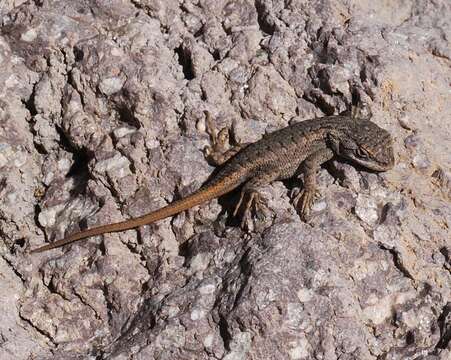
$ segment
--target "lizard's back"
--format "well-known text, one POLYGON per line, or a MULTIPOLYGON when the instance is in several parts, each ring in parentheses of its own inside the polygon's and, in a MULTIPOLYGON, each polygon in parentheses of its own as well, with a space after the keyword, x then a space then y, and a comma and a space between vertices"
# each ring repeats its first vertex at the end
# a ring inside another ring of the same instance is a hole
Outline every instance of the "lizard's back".
POLYGON ((326 135, 332 129, 337 129, 348 126, 348 122, 353 120, 346 116, 332 116, 330 117, 312 119, 298 122, 289 126, 264 135, 259 141, 250 144, 244 148, 235 156, 229 160, 217 174, 213 181, 225 178, 231 176, 239 176, 242 184, 260 172, 266 171, 270 168, 279 169, 280 173, 279 179, 283 179, 291 177, 305 159, 310 154, 318 149, 326 146, 326 135))

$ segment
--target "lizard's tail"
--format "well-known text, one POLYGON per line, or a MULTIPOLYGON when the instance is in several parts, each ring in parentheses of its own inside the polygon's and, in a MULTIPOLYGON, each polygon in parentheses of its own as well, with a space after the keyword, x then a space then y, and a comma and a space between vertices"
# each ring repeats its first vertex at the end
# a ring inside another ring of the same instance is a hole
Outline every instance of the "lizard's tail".
POLYGON ((190 195, 185 198, 176 201, 162 208, 142 216, 124 221, 120 222, 96 227, 79 232, 47 245, 31 250, 30 253, 37 253, 60 247, 65 245, 88 237, 114 232, 122 231, 153 223, 154 222, 172 216, 190 208, 225 194, 230 191, 239 186, 240 182, 228 178, 207 186, 190 195))

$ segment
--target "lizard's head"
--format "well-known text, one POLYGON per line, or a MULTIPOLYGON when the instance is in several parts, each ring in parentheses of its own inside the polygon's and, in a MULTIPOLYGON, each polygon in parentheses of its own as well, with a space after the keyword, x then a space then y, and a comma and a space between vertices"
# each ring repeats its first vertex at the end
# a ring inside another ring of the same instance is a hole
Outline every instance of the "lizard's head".
POLYGON ((377 171, 385 171, 393 168, 395 162, 394 158, 392 137, 387 131, 381 128, 374 123, 368 120, 355 119, 344 132, 330 132, 329 137, 330 145, 336 154, 352 161, 369 169, 377 171))

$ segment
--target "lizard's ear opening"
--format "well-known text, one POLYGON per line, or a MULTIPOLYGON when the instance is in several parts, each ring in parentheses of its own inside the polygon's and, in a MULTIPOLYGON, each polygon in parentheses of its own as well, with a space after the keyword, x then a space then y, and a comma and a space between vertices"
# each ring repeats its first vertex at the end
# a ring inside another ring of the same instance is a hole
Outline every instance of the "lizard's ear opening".
POLYGON ((340 154, 340 141, 338 137, 334 134, 333 133, 329 133, 327 136, 327 138, 328 144, 333 151, 338 155, 340 154))

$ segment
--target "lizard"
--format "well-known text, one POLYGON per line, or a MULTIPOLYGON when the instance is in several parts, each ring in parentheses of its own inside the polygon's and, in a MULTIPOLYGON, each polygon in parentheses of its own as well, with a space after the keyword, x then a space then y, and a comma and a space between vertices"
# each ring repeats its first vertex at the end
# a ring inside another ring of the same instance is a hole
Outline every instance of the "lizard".
POLYGON ((226 194, 241 186, 240 197, 234 211, 233 217, 242 209, 241 227, 248 228, 253 216, 261 214, 265 207, 265 201, 258 192, 259 188, 274 181, 303 175, 303 189, 293 198, 293 203, 298 209, 302 220, 306 219, 317 195, 316 174, 321 165, 335 157, 344 159, 356 165, 378 172, 390 170, 394 165, 393 140, 389 132, 383 129, 370 120, 347 115, 337 115, 300 121, 279 130, 266 134, 257 142, 238 145, 225 151, 224 146, 227 135, 225 127, 217 134, 213 128, 210 114, 205 111, 207 130, 210 134, 213 146, 205 149, 207 159, 217 165, 221 165, 218 172, 198 190, 191 194, 145 215, 120 222, 90 228, 30 251, 38 253, 59 247, 89 237, 136 228, 177 214, 188 209, 226 194))

